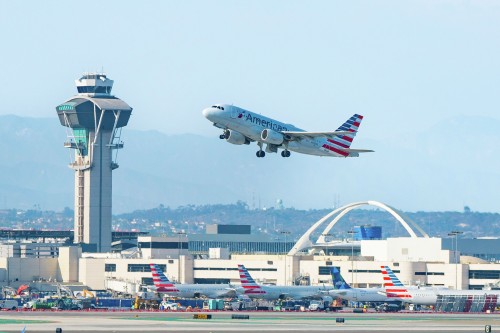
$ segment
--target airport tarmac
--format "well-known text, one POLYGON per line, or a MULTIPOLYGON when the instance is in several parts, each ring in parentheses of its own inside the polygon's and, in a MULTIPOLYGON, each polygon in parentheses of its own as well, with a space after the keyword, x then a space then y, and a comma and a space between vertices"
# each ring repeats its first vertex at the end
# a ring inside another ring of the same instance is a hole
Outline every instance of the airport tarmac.
POLYGON ((1 312, 0 317, 0 333, 20 332, 26 327, 25 333, 38 332, 56 332, 56 328, 61 328, 63 333, 94 332, 190 332, 333 332, 485 332, 485 325, 491 325, 492 332, 500 331, 500 314, 448 314, 426 313, 322 313, 300 312, 205 312, 201 314, 211 314, 213 319, 194 319, 192 315, 199 312, 36 312, 1 312), (250 319, 231 319, 232 314, 241 315, 248 315, 250 319), (337 318, 343 318, 345 323, 337 323, 337 318))

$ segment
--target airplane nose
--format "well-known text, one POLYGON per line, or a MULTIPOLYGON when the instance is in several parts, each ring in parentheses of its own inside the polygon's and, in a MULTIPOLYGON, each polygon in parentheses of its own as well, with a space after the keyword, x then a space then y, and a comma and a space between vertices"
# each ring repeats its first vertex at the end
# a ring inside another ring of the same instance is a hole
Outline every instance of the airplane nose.
POLYGON ((208 119, 211 113, 212 109, 213 108, 205 108, 202 112, 203 116, 208 119))
POLYGON ((211 121, 214 122, 218 121, 223 111, 220 109, 213 106, 211 107, 205 108, 202 112, 202 113, 205 117, 206 118, 211 121))

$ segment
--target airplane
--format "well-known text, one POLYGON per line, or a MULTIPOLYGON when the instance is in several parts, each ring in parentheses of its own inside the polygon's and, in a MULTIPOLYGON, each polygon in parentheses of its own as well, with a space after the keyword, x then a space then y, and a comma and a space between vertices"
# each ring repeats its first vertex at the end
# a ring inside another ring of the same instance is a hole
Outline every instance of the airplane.
POLYGON ((154 286, 157 292, 173 297, 186 298, 197 298, 201 297, 210 298, 214 298, 235 297, 236 293, 235 288, 228 284, 175 284, 170 281, 163 272, 161 268, 156 264, 151 263, 150 266, 153 277, 154 286))
POLYGON ((384 280, 384 286, 388 297, 394 300, 399 300, 406 303, 410 303, 418 305, 436 305, 439 296, 466 296, 472 300, 474 296, 490 296, 490 301, 498 305, 500 304, 500 290, 451 290, 447 288, 421 287, 405 287, 388 266, 381 266, 381 270, 384 280))
POLYGON ((383 288, 353 288, 345 281, 337 267, 332 267, 331 270, 332 279, 335 290, 329 290, 328 294, 333 297, 339 297, 350 301, 365 302, 385 302, 394 301, 394 299, 389 298, 386 294, 383 288))
POLYGON ((300 299, 323 298, 323 296, 329 296, 327 294, 328 289, 317 286, 287 286, 261 285, 257 284, 251 276, 245 266, 240 264, 238 268, 240 276, 241 288, 237 288, 238 294, 244 295, 254 299, 274 300, 283 299, 300 299))
POLYGON ((307 132, 290 124, 286 124, 278 121, 232 105, 222 104, 217 104, 202 110, 203 115, 217 127, 224 131, 219 137, 234 145, 250 144, 255 141, 259 147, 256 156, 260 158, 264 157, 266 152, 271 153, 276 153, 281 149, 281 157, 290 157, 290 151, 309 155, 339 157, 358 157, 359 153, 372 152, 374 150, 360 149, 350 149, 351 144, 363 119, 362 115, 355 114, 339 127, 336 131, 318 132, 307 132), (264 143, 267 147, 263 150, 264 143))

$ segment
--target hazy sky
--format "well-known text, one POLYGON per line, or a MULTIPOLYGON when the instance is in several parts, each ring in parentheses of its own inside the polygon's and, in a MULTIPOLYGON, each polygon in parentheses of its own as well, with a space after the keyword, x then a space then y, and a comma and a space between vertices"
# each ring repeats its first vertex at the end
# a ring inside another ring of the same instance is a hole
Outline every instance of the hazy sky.
MULTIPOLYGON (((332 130, 355 112, 365 116, 358 139, 367 142, 430 129, 439 122, 458 115, 500 119, 500 1, 438 1, 150 1, 3 1, 0 6, 1 70, 0 82, 2 101, 0 113, 39 117, 55 117, 55 106, 75 94, 74 80, 84 72, 103 69, 115 82, 113 92, 135 108, 128 128, 160 131, 169 134, 196 133, 212 137, 220 134, 200 115, 203 108, 217 102, 230 103, 313 131, 332 130)), ((487 209, 496 210, 491 204, 487 209)))

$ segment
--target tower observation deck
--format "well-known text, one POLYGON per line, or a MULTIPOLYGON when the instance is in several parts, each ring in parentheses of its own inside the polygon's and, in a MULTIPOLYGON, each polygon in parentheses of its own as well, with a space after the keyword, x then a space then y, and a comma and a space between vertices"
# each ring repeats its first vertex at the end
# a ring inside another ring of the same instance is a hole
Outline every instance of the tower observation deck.
POLYGON ((75 171, 74 206, 74 242, 83 245, 87 251, 107 252, 111 249, 112 187, 112 171, 118 167, 116 159, 118 149, 123 148, 123 143, 120 139, 122 128, 127 125, 132 109, 128 104, 111 94, 113 83, 105 74, 97 73, 87 73, 75 82, 79 93, 56 107, 57 112, 61 125, 67 127, 67 140, 63 145, 72 151, 72 161, 69 166, 75 171))

